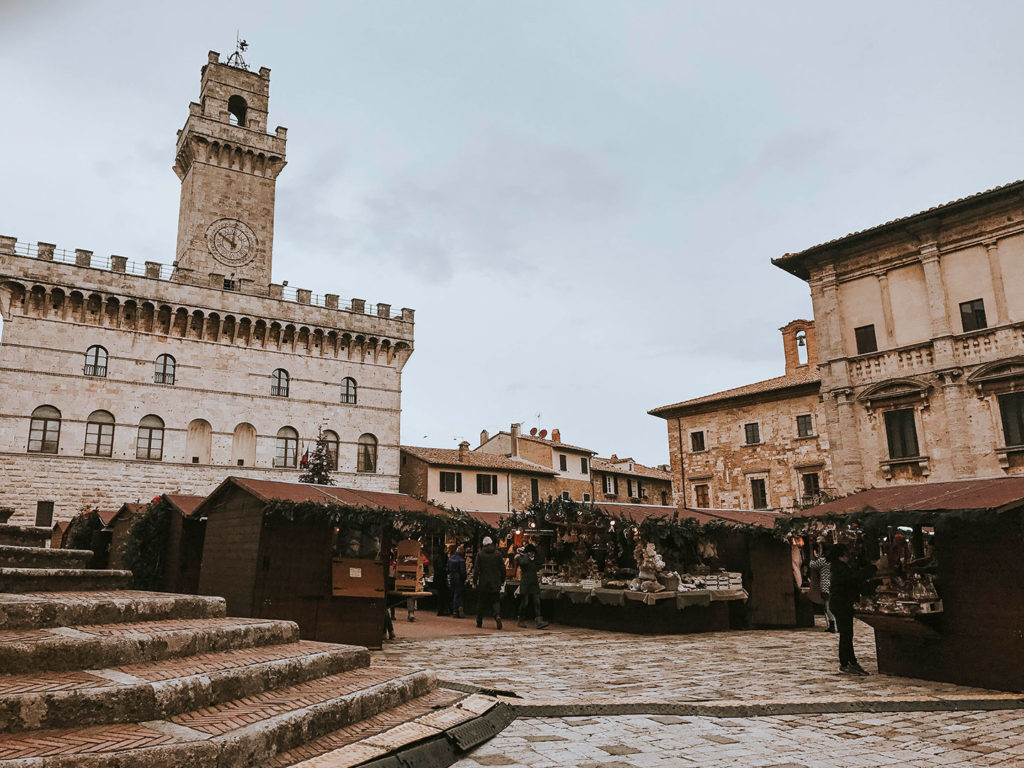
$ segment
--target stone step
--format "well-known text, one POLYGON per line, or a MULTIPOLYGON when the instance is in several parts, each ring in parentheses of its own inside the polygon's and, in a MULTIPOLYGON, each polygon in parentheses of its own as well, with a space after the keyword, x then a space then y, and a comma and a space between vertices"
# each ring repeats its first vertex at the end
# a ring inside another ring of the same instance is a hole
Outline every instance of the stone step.
POLYGON ((0 676, 0 731, 10 732, 165 719, 175 715, 315 679, 369 666, 370 656, 366 648, 302 641, 297 643, 240 649, 100 670, 81 670, 0 676))
POLYGON ((325 768, 329 766, 351 766, 380 757, 389 751, 385 745, 397 742, 396 729, 401 728, 408 735, 419 728, 407 727, 410 723, 434 729, 426 732, 431 735, 476 718, 478 713, 459 705, 467 700, 467 694, 441 689, 437 689, 423 696, 360 721, 356 724, 339 729, 280 754, 266 765, 270 768, 325 768))
POLYGON ((280 753, 388 710, 435 690, 437 680, 428 672, 371 667, 338 674, 163 719, 134 724, 93 726, 63 730, 45 730, 0 734, 0 758, 6 768, 239 768, 264 766, 280 753))
POLYGON ((51 529, 44 527, 4 524, 0 526, 0 544, 7 545, 37 547, 44 547, 52 535, 51 529))
POLYGON ((23 629, 40 629, 49 627, 154 621, 169 619, 192 619, 221 618, 226 615, 225 600, 220 597, 185 595, 129 590, 68 592, 37 592, 24 594, 0 593, 0 630, 23 629))
POLYGON ((0 592, 74 591, 123 589, 130 586, 132 575, 130 571, 120 570, 102 570, 63 568, 50 569, 46 568, 0 568, 0 592))
POLYGON ((217 618, 213 619, 175 619, 137 623, 107 624, 0 631, 0 674, 91 669, 149 662, 228 650, 297 642, 299 638, 298 626, 293 622, 279 620, 240 618, 217 618))
POLYGON ((61 568, 84 569, 89 561, 93 556, 93 552, 89 550, 58 549, 27 546, 0 545, 0 567, 17 568, 61 568))

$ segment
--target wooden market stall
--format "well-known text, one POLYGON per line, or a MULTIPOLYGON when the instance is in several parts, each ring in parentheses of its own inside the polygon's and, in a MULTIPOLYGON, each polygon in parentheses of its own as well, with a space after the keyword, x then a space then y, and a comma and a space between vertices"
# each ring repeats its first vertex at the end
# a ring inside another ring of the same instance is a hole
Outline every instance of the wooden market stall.
POLYGON ((858 617, 874 628, 879 672, 1017 692, 1024 691, 1024 535, 1024 478, 1009 477, 954 482, 932 483, 873 489, 797 513, 809 525, 831 522, 861 529, 866 543, 881 565, 881 585, 858 605, 858 617), (893 554, 901 543, 907 552, 893 554))
POLYGON ((441 513, 437 508, 403 494, 355 490, 336 487, 228 477, 194 512, 207 518, 198 594, 221 595, 227 599, 228 615, 288 619, 299 623, 302 639, 349 643, 380 649, 384 632, 386 562, 381 554, 381 536, 342 541, 327 515, 318 516, 317 511, 343 508, 379 510, 382 527, 394 512, 441 513), (311 512, 293 517, 273 513, 283 507, 311 512))

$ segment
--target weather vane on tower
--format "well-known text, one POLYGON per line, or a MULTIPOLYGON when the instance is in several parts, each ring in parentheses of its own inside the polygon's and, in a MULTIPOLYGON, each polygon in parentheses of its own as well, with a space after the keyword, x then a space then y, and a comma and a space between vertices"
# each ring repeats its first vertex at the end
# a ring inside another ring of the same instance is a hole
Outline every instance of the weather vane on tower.
POLYGON ((243 57, 243 52, 247 50, 248 46, 247 41, 241 39, 238 31, 236 30, 236 51, 230 55, 227 60, 227 65, 242 69, 248 71, 249 68, 243 57))

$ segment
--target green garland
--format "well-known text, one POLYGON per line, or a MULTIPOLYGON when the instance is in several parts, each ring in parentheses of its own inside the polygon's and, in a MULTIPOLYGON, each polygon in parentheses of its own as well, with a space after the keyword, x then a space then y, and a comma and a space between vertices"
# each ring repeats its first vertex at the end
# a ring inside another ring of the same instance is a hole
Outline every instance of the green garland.
POLYGON ((85 510, 72 518, 65 535, 66 548, 82 550, 92 550, 93 535, 104 527, 97 510, 85 510))
POLYGON ((296 522, 337 527, 341 530, 356 530, 365 531, 386 525, 400 528, 414 535, 437 535, 448 533, 463 537, 477 538, 494 533, 493 528, 458 509, 444 508, 441 514, 412 510, 386 510, 375 507, 317 503, 313 502, 271 501, 264 507, 263 526, 269 527, 282 522, 296 522))
POLYGON ((133 572, 133 588, 150 591, 164 591, 165 585, 166 557, 170 535, 171 515, 178 514, 163 497, 158 497, 141 512, 132 523, 122 549, 122 560, 124 568, 133 572))

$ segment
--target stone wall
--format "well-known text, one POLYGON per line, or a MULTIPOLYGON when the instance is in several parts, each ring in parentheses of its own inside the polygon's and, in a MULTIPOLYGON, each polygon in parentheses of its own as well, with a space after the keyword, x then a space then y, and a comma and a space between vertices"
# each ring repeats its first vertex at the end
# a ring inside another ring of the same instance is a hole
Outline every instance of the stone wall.
MULTIPOLYGON (((0 506, 12 507, 17 511, 11 522, 21 524, 34 523, 37 501, 54 501, 54 520, 67 519, 85 508, 116 509, 126 502, 147 502, 163 492, 206 496, 228 476, 295 482, 302 471, 265 468, 250 468, 84 457, 58 457, 36 454, 1 452, 0 457, 0 506)), ((336 485, 367 490, 396 491, 399 479, 394 475, 340 472, 333 475, 336 485)))

